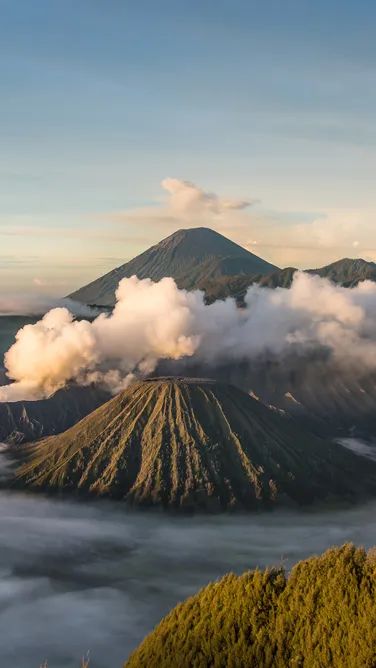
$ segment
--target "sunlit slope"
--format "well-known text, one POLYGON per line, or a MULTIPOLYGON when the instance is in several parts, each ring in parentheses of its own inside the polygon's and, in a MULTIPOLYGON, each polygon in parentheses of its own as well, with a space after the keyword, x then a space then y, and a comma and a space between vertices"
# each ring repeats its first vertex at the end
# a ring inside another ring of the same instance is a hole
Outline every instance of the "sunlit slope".
POLYGON ((72 490, 123 499, 132 504, 199 509, 254 508, 288 499, 301 503, 319 499, 365 493, 376 489, 376 467, 338 445, 322 441, 303 431, 290 419, 279 415, 233 386, 205 380, 169 379, 161 378, 136 383, 64 433, 44 440, 26 449, 26 460, 17 473, 19 483, 32 488, 72 490))
POLYGON ((126 663, 124 668, 208 668, 214 666, 238 668, 327 668, 373 668, 376 664, 376 573, 373 555, 351 545, 346 545, 341 548, 330 550, 322 555, 297 563, 288 578, 282 568, 248 572, 239 577, 231 573, 218 582, 211 584, 172 610, 143 642, 126 663))

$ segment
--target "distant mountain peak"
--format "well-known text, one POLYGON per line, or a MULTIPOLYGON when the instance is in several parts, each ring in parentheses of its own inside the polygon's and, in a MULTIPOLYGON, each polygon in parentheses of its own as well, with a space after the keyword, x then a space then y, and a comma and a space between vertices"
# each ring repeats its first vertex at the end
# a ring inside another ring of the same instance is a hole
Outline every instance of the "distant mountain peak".
POLYGON ((180 288, 193 289, 200 287, 201 283, 224 276, 247 275, 265 275, 278 269, 276 267, 210 228, 202 227, 180 229, 148 249, 132 260, 120 266, 70 295, 72 299, 89 304, 112 306, 115 302, 115 293, 120 279, 135 275, 141 279, 148 278, 157 281, 166 276, 172 276, 180 288))
POLYGON ((256 257, 243 247, 210 228, 204 227, 195 227, 193 228, 182 228, 173 233, 156 244, 151 248, 156 249, 171 249, 180 248, 184 257, 193 256, 196 258, 205 256, 210 257, 256 257))
POLYGON ((371 261, 367 261, 361 258, 342 258, 328 265, 317 269, 307 270, 309 273, 318 275, 327 278, 336 283, 347 287, 351 287, 356 285, 363 280, 376 280, 376 264, 371 261))
POLYGON ((344 257, 346 258, 341 258, 323 267, 314 269, 309 271, 322 271, 327 270, 331 268, 346 267, 352 268, 371 267, 376 267, 376 265, 374 262, 365 260, 362 258, 354 258, 344 257))

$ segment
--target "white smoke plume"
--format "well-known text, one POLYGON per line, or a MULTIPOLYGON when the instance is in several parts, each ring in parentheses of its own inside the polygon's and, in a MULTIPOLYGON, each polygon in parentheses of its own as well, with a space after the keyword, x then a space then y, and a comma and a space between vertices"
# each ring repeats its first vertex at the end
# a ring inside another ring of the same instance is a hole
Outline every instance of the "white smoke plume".
POLYGON ((40 316, 53 308, 59 306, 66 307, 69 311, 75 315, 85 317, 93 317, 99 314, 98 309, 84 305, 67 297, 63 298, 58 298, 46 295, 45 296, 25 293, 17 293, 12 295, 0 293, 0 315, 21 315, 40 316))
POLYGON ((111 315, 100 314, 94 321, 76 320, 67 308, 57 308, 50 311, 36 324, 24 326, 17 334, 16 341, 4 356, 7 374, 13 382, 0 388, 0 402, 46 397, 72 380, 84 384, 94 381, 103 383, 115 392, 124 387, 136 377, 151 374, 160 360, 189 358, 194 361, 212 364, 243 360, 253 360, 265 355, 282 356, 293 352, 298 354, 322 347, 336 363, 359 370, 376 369, 376 284, 366 281, 351 289, 335 286, 326 279, 297 272, 291 288, 268 289, 254 285, 249 288, 246 298, 247 309, 238 309, 232 299, 205 306, 203 293, 179 290, 172 278, 164 278, 158 283, 133 277, 120 282, 117 292, 117 303, 111 315))

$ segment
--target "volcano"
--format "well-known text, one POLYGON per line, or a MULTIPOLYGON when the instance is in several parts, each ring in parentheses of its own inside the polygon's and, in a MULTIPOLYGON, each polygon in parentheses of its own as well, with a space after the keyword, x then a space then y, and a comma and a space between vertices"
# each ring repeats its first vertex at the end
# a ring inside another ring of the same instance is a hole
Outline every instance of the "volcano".
POLYGON ((194 510, 255 509, 261 506, 270 506, 287 499, 299 504, 330 497, 348 497, 376 490, 376 466, 338 445, 323 441, 298 427, 293 420, 282 416, 233 386, 206 380, 170 378, 159 378, 136 383, 102 406, 64 433, 25 447, 24 460, 17 471, 17 482, 23 487, 46 490, 72 491, 124 500, 132 505, 194 510))
MULTIPOLYGON (((244 298, 247 290, 251 284, 256 283, 265 288, 290 287, 296 268, 292 267, 281 269, 266 261, 211 229, 202 227, 179 230, 136 257, 69 295, 69 298, 82 303, 104 307, 112 307, 115 303, 115 292, 121 279, 135 275, 140 279, 149 278, 156 281, 168 276, 173 278, 179 288, 188 290, 199 289, 204 291, 208 302, 229 297, 235 298, 240 305, 244 305, 244 298)), ((306 269, 307 273, 321 276, 345 287, 352 287, 364 280, 376 281, 376 264, 360 259, 352 259, 344 258, 324 267, 315 269, 306 269)))
POLYGON ((135 258, 68 296, 76 301, 99 306, 113 306, 115 302, 115 292, 121 279, 135 275, 140 279, 147 278, 157 281, 166 276, 174 278, 179 288, 190 289, 198 288, 207 281, 225 276, 246 275, 265 275, 276 270, 274 266, 218 233, 208 228, 180 229, 135 258))

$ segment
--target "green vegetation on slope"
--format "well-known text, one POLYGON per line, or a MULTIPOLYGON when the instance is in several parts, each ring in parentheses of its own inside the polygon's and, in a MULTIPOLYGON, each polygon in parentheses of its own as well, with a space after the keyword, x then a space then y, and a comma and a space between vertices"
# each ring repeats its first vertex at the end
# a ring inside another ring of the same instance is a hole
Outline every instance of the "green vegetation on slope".
POLYGON ((63 434, 47 438, 26 448, 24 462, 18 470, 18 483, 24 487, 47 490, 70 490, 122 499, 133 505, 156 505, 178 509, 222 510, 239 508, 253 509, 288 499, 298 503, 309 503, 316 499, 347 497, 376 491, 376 465, 360 458, 339 445, 323 441, 304 431, 291 419, 282 416, 233 386, 206 380, 157 378, 135 384, 99 408, 63 434))
POLYGON ((210 585, 172 610, 143 642, 126 663, 125 668, 367 668, 376 667, 376 571, 374 559, 363 550, 349 545, 327 551, 324 555, 297 563, 288 578, 283 569, 257 570, 238 576, 231 574, 210 585))

